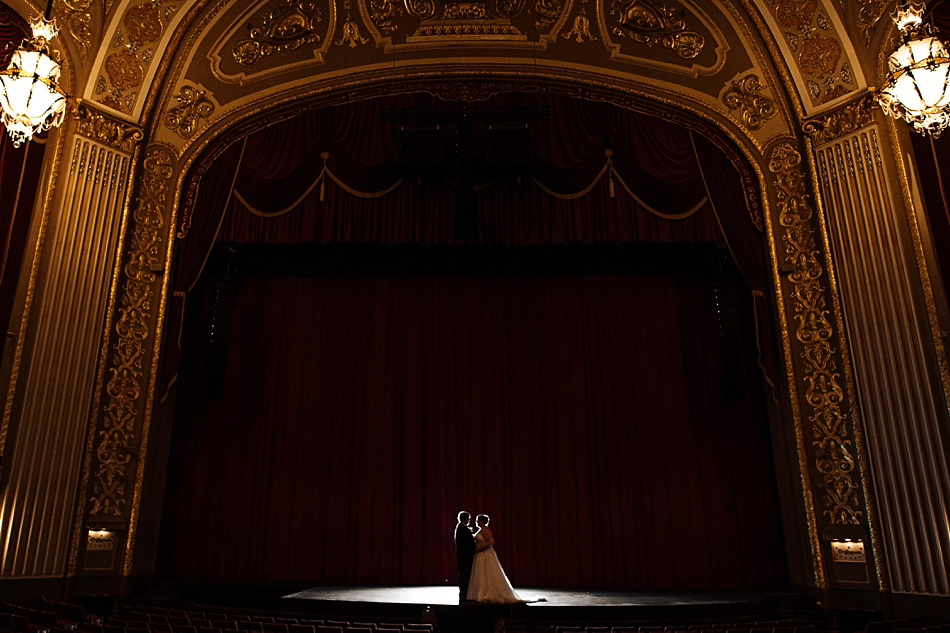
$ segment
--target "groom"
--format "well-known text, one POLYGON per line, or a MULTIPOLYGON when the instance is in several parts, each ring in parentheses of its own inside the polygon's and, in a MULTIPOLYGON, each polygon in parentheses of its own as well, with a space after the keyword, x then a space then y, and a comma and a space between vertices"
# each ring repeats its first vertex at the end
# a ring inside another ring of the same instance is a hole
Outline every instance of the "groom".
POLYGON ((475 540, 470 526, 470 514, 465 511, 460 511, 457 516, 458 521, 454 536, 458 569, 459 599, 459 604, 463 603, 466 598, 472 566, 475 548, 475 540))

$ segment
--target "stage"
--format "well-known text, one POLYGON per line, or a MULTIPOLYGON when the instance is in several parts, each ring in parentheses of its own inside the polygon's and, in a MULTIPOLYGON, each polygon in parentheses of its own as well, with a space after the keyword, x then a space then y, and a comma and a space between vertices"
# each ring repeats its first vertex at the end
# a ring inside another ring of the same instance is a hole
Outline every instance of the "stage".
POLYGON ((314 587, 284 595, 280 600, 282 610, 333 613, 345 616, 390 614, 407 619, 419 618, 428 612, 447 628, 443 624, 476 618, 503 618, 508 622, 571 624, 575 622, 620 624, 637 622, 736 621, 742 619, 767 619, 771 603, 765 594, 692 592, 630 592, 577 590, 542 588, 515 588, 519 595, 531 601, 524 604, 508 605, 494 605, 473 603, 458 604, 458 589, 453 586, 425 586, 413 587, 367 586, 363 587, 314 587))

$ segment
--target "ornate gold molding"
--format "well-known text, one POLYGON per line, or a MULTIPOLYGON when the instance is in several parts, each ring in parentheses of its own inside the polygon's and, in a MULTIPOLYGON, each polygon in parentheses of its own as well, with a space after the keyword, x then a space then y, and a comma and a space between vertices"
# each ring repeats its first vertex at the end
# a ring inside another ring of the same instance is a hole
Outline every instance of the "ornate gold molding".
POLYGON ((132 214, 134 224, 130 241, 126 249, 127 260, 122 270, 125 280, 116 314, 115 329, 116 338, 107 370, 108 379, 105 388, 106 403, 95 436, 95 457, 98 463, 94 470, 89 517, 125 517, 129 509, 129 479, 131 464, 139 456, 136 445, 136 423, 142 391, 143 367, 147 354, 147 342, 152 335, 148 327, 153 305, 151 287, 156 278, 154 270, 161 262, 164 218, 174 174, 174 158, 168 148, 153 146, 146 149, 135 209, 132 214))
POLYGON ((249 34, 247 38, 239 41, 233 46, 232 54, 236 62, 244 66, 252 66, 262 59, 276 53, 282 53, 294 50, 307 44, 321 41, 322 35, 316 32, 317 26, 323 19, 320 9, 307 0, 290 0, 279 4, 261 18, 260 26, 256 27, 249 25, 249 34))
POLYGON ((90 9, 93 0, 63 0, 64 10, 64 21, 78 48, 80 58, 84 60, 91 46, 92 16, 90 9))
POLYGON ((860 99, 819 117, 806 121, 803 126, 803 131, 811 137, 816 146, 820 146, 873 123, 876 105, 873 96, 869 93, 860 99))
POLYGON ((79 134, 122 152, 131 153, 143 137, 142 131, 138 128, 95 111, 84 103, 80 103, 77 113, 77 130, 79 134))
POLYGON ((827 291, 821 282, 826 275, 822 265, 818 241, 812 225, 814 213, 806 192, 806 180, 802 172, 802 156, 790 142, 781 142, 771 153, 768 166, 775 179, 779 223, 784 230, 785 266, 789 267, 788 281, 792 286, 790 294, 796 327, 795 338, 801 346, 802 380, 805 386, 804 401, 810 410, 805 413, 810 424, 812 462, 821 479, 819 486, 824 508, 822 513, 831 525, 862 525, 865 519, 859 494, 860 486, 855 480, 855 458, 847 424, 847 415, 841 408, 846 396, 839 382, 840 374, 836 359, 838 354, 832 344, 834 332, 826 297, 827 291))
POLYGON ((705 38, 699 33, 688 29, 686 22, 682 17, 683 9, 677 6, 672 6, 661 0, 613 0, 609 13, 616 18, 612 28, 612 33, 652 47, 658 44, 673 51, 682 59, 692 59, 699 55, 705 45, 705 38))
POLYGON ((866 46, 870 42, 872 31, 880 19, 884 14, 889 4, 886 0, 859 0, 857 17, 864 39, 866 46))
POLYGON ((732 81, 730 87, 726 89, 721 100, 732 110, 739 109, 741 113, 741 119, 749 130, 757 130, 763 126, 765 121, 776 116, 778 109, 773 100, 759 94, 762 88, 758 75, 751 74, 739 80, 732 81))
POLYGON ((208 119, 215 110, 214 103, 205 96, 206 92, 186 85, 182 87, 176 98, 178 106, 170 108, 163 119, 164 125, 174 131, 183 138, 189 138, 194 134, 201 119, 208 119))

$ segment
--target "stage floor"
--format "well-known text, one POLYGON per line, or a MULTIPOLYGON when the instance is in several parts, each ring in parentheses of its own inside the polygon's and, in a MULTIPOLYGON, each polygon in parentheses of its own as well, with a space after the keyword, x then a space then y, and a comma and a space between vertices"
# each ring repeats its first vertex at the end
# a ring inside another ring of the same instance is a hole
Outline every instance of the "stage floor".
MULTIPOLYGON (((515 588, 519 595, 533 601, 523 606, 531 608, 548 607, 633 607, 658 606, 733 605, 740 603, 762 601, 763 595, 741 594, 643 592, 617 592, 532 588, 515 588), (544 597, 544 601, 536 600, 544 597)), ((427 606, 458 606, 458 588, 453 586, 433 586, 401 587, 369 586, 365 587, 316 587, 283 596, 284 599, 342 602, 373 603, 427 606)), ((480 606, 468 604, 463 606, 480 606)))

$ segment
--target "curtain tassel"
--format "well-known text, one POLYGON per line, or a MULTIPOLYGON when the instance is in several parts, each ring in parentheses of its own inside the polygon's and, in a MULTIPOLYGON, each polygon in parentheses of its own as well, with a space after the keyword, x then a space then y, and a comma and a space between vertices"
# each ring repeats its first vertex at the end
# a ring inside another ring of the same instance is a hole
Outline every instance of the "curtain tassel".
POLYGON ((324 202, 325 198, 325 188, 327 168, 326 164, 329 156, 329 153, 325 151, 321 152, 321 157, 324 163, 323 168, 319 176, 320 181, 319 198, 319 202, 324 202))
POLYGON ((614 171, 612 165, 612 153, 613 153, 611 149, 606 149, 605 154, 607 158, 608 180, 609 191, 609 195, 611 199, 615 199, 615 186, 613 176, 614 171))

